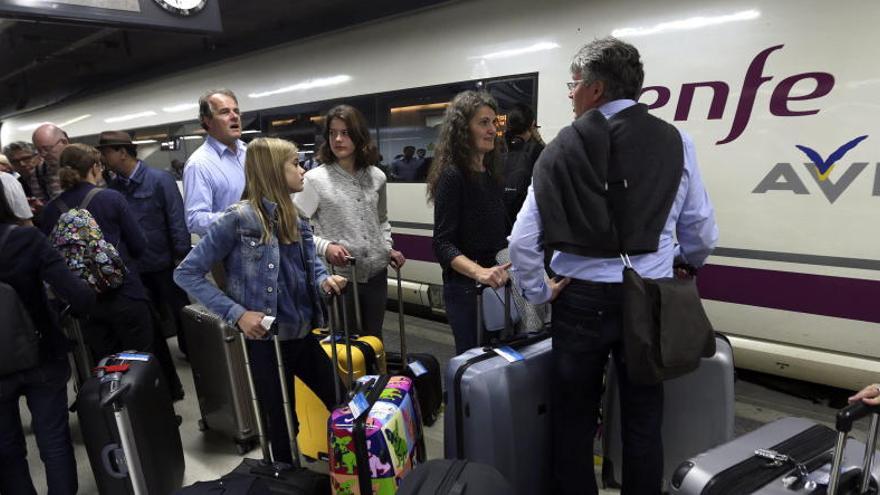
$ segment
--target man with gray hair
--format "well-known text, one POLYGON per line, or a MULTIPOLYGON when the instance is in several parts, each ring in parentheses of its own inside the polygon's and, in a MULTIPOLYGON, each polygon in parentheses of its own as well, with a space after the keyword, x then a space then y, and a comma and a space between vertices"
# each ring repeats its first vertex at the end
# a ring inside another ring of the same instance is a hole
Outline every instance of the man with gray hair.
POLYGON ((42 196, 48 201, 58 196, 62 191, 59 174, 60 162, 60 156, 64 149, 69 143, 68 135, 63 129, 51 123, 46 123, 39 126, 32 135, 32 142, 38 154, 44 162, 33 170, 42 196))
POLYGON ((716 244, 718 235, 713 209, 703 184, 690 137, 664 121, 649 114, 645 105, 636 103, 644 77, 639 52, 631 45, 611 37, 588 42, 575 56, 570 67, 572 78, 567 84, 576 119, 549 144, 535 165, 533 182, 510 236, 512 271, 528 301, 535 303, 552 302, 553 369, 549 386, 551 390, 553 487, 548 494, 596 494, 592 447, 606 363, 611 353, 618 371, 622 417, 623 457, 622 494, 660 494, 663 473, 662 424, 663 386, 631 383, 622 357, 621 288, 623 266, 619 253, 627 252, 636 271, 645 278, 672 277, 674 259, 693 268, 702 265, 716 244), (553 250, 551 269, 559 276, 550 282, 543 279, 543 249, 553 250))
POLYGON ((199 119, 202 127, 207 133, 204 143, 190 155, 184 167, 183 177, 184 199, 187 229, 192 233, 204 235, 209 227, 221 214, 226 207, 238 201, 241 197, 245 184, 244 168, 246 145, 241 139, 241 114, 236 95, 229 89, 215 89, 207 92, 199 98, 199 119))

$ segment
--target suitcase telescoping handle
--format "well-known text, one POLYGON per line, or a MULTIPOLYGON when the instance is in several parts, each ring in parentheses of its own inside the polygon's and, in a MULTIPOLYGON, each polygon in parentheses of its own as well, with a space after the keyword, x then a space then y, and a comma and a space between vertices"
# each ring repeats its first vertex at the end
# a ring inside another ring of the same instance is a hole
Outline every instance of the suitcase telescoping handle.
MULTIPOLYGON (((353 304, 355 316, 355 324, 356 326, 354 330, 355 335, 361 334, 364 330, 362 323, 362 317, 358 292, 357 275, 357 261, 355 257, 351 256, 348 256, 344 258, 348 261, 351 268, 351 279, 353 304)), ((347 323, 345 328, 348 328, 347 323)))
MULTIPOLYGON (((484 291, 492 288, 488 285, 476 281, 476 288, 477 306, 476 310, 477 326, 477 345, 482 347, 484 334, 484 291)), ((511 300, 510 292, 512 289, 512 283, 509 278, 504 286, 504 327, 501 332, 500 339, 502 341, 508 338, 512 335, 511 300)))
POLYGON ((859 494, 869 493, 874 456, 878 439, 878 426, 880 426, 880 406, 871 406, 858 401, 838 411, 836 418, 836 427, 838 435, 834 453, 828 489, 828 495, 836 495, 838 491, 845 447, 848 435, 852 428, 854 422, 871 414, 871 421, 865 448, 859 494))
MULTIPOLYGON (((334 379, 336 396, 337 403, 342 403, 343 399, 338 379, 336 379, 339 367, 339 357, 337 347, 337 337, 340 321, 342 321, 344 341, 346 346, 348 383, 346 390, 346 396, 350 399, 351 393, 354 387, 354 378, 353 361, 348 320, 344 306, 341 302, 344 295, 349 289, 350 285, 358 285, 353 280, 349 280, 339 294, 331 292, 327 295, 330 299, 330 328, 329 328, 331 348, 331 372, 334 379)), ((331 274, 335 276, 335 269, 331 266, 331 274)))
POLYGON ((239 330, 239 335, 247 379, 253 411, 254 412, 258 435, 264 462, 271 463, 272 459, 268 441, 263 423, 263 418, 260 405, 257 396, 255 383, 251 366, 250 357, 247 347, 247 339, 244 333, 239 330))
POLYGON ((405 330, 405 323, 403 301, 402 280, 401 267, 395 267, 396 274, 397 286, 398 312, 399 328, 400 338, 401 360, 402 366, 406 367, 408 364, 408 360, 406 339, 405 330))

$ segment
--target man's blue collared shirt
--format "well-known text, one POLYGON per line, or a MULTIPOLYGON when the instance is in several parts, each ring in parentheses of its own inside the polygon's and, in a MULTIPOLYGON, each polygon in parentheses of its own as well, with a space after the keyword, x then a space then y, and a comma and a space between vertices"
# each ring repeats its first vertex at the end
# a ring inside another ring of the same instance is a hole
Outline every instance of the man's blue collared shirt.
MULTIPOLYGON (((640 275, 646 278, 658 278, 671 277, 674 257, 681 256, 685 262, 696 267, 702 266, 718 241, 718 230, 714 217, 714 211, 700 175, 693 142, 687 134, 679 130, 683 141, 684 167, 680 184, 668 218, 661 233, 657 252, 630 257, 633 266, 640 275)), ((509 241, 511 270, 527 300, 533 303, 542 303, 550 299, 551 291, 544 278, 543 249, 542 245, 543 227, 533 189, 530 185, 526 200, 517 216, 509 241)), ((551 269, 561 276, 597 282, 621 283, 623 266, 620 258, 590 258, 557 251, 552 254, 551 269)), ((598 107, 606 119, 610 118, 618 112, 635 104, 634 100, 614 100, 598 107)))
POLYGON ((190 232, 203 236, 209 227, 222 213, 230 205, 240 200, 245 184, 244 169, 246 146, 242 140, 236 140, 235 152, 211 136, 207 136, 204 144, 194 151, 185 164, 183 177, 186 224, 190 232))
POLYGON ((191 242, 189 233, 185 225, 183 203, 175 181, 169 173, 150 167, 138 160, 137 164, 130 177, 125 177, 120 174, 109 184, 110 188, 117 190, 125 197, 131 211, 147 238, 146 250, 136 262, 139 272, 150 272, 168 269, 174 267, 174 260, 183 258, 189 250, 191 242))

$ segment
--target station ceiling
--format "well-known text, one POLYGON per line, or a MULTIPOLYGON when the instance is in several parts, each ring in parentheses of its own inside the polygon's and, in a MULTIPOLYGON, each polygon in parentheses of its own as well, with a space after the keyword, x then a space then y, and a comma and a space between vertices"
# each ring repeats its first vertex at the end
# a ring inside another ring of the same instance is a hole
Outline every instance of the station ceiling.
POLYGON ((0 119, 67 99, 79 97, 256 50, 448 2, 444 0, 219 0, 224 32, 211 35, 82 25, 9 19, 0 19, 0 119))

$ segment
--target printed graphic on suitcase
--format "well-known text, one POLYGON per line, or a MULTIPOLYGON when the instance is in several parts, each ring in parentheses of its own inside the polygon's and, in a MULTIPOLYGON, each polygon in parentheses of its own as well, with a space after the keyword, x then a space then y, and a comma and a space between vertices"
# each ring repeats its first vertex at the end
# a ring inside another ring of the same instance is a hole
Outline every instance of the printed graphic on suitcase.
MULTIPOLYGON (((335 409, 331 415, 329 433, 331 482, 335 494, 366 495, 360 490, 358 471, 364 469, 363 473, 369 476, 373 493, 377 495, 391 495, 395 493, 402 477, 412 469, 417 460, 420 438, 420 421, 417 403, 414 399, 412 379, 402 376, 391 376, 373 406, 366 412, 365 427, 367 466, 359 466, 355 438, 355 418, 348 406, 335 409)), ((357 380, 363 384, 377 380, 381 377, 370 375, 357 380)))

